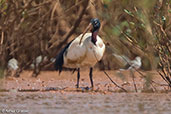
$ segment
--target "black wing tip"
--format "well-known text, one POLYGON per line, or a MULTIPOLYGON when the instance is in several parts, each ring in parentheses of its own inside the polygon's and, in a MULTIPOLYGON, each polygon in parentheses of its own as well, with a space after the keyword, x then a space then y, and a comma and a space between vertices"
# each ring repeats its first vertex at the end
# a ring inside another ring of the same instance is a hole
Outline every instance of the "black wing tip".
POLYGON ((125 69, 125 70, 129 68, 131 65, 127 63, 124 67, 123 69, 125 69))
POLYGON ((59 70, 59 75, 61 73, 63 69, 64 59, 64 53, 65 53, 72 42, 73 40, 67 44, 59 53, 56 57, 55 63, 54 68, 55 66, 55 70, 59 70))
POLYGON ((55 70, 59 71, 59 75, 61 73, 63 68, 62 69, 63 63, 63 56, 58 55, 56 59, 55 64, 54 63, 55 70))

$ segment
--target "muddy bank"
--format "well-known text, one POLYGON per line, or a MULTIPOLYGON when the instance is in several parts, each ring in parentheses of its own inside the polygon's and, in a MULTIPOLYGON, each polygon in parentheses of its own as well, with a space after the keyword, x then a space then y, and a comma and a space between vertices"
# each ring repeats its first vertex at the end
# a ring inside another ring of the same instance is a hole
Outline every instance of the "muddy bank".
MULTIPOLYGON (((36 78, 31 77, 31 71, 24 71, 19 78, 9 77, 3 80, 3 88, 7 92, 0 92, 0 111, 3 112, 5 111, 9 113, 18 112, 34 114, 39 114, 56 113, 60 114, 67 113, 90 114, 95 113, 99 114, 110 113, 119 113, 121 114, 126 113, 130 114, 141 113, 147 114, 152 113, 162 113, 169 114, 171 109, 171 92, 166 92, 167 87, 154 84, 148 87, 150 91, 144 91, 144 84, 146 81, 140 77, 139 73, 135 73, 135 80, 138 91, 138 93, 135 92, 134 86, 132 82, 132 78, 129 76, 129 72, 123 72, 122 76, 118 74, 118 71, 106 71, 115 82, 120 86, 126 89, 128 93, 122 91, 117 87, 111 83, 111 82, 102 71, 95 71, 93 76, 95 86, 93 90, 85 90, 85 88, 90 85, 88 71, 81 71, 80 87, 82 88, 77 89, 75 88, 76 80, 76 72, 74 75, 70 72, 63 72, 59 77, 58 72, 51 71, 41 72, 41 74, 36 78)), ((153 71, 149 72, 142 72, 146 75, 151 75, 151 78, 156 82, 161 84, 165 84, 157 73, 153 71)))
POLYGON ((138 93, 122 93, 102 94, 98 94, 100 93, 92 94, 91 92, 87 92, 81 93, 83 92, 74 93, 68 92, 70 93, 48 92, 36 92, 34 93, 30 92, 28 93, 0 93, 1 98, 0 101, 0 110, 4 109, 13 110, 23 110, 31 114, 39 114, 56 113, 60 114, 67 113, 90 114, 95 113, 99 114, 111 113, 111 114, 115 113, 119 113, 124 114, 122 113, 133 114, 137 113, 152 114, 157 114, 155 113, 163 114, 161 113, 169 114, 171 109, 171 94, 166 94, 138 93))
MULTIPOLYGON (((66 72, 62 72, 59 76, 58 72, 52 71, 43 71, 37 78, 31 77, 32 73, 33 72, 28 71, 24 71, 19 78, 9 77, 3 80, 3 88, 7 90, 44 90, 48 88, 52 89, 71 90, 76 90, 75 86, 77 78, 77 73, 71 74, 73 73, 68 71, 66 72)), ((158 84, 165 84, 165 82, 161 78, 157 72, 153 71, 148 72, 144 72, 140 71, 147 77, 145 78, 141 78, 142 76, 138 73, 137 72, 134 74, 135 78, 135 84, 137 88, 138 92, 141 92, 145 90, 145 89, 149 90, 158 91, 164 91, 168 88, 165 86, 161 86, 158 84), (150 84, 148 81, 152 79, 157 83, 150 84)), ((109 92, 108 91, 118 92, 121 90, 113 84, 104 73, 103 71, 94 71, 93 75, 94 85, 94 90, 103 91, 109 92)), ((134 92, 135 88, 132 79, 132 75, 131 77, 129 71, 117 72, 119 71, 106 71, 115 83, 124 88, 129 92, 134 92)), ((90 87, 89 72, 85 70, 86 71, 81 71, 80 83, 80 87, 90 87)))

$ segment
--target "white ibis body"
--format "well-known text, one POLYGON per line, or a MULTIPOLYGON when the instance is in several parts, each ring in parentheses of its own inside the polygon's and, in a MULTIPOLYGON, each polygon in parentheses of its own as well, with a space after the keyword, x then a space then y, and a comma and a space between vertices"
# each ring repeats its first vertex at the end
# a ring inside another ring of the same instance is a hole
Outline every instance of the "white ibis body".
POLYGON ((132 70, 133 69, 138 70, 141 66, 142 64, 141 57, 137 56, 134 60, 131 60, 127 57, 123 55, 118 55, 113 53, 112 55, 114 56, 121 61, 122 61, 123 65, 124 63, 125 68, 123 69, 119 69, 122 70, 132 70))
POLYGON ((11 70, 17 70, 19 68, 18 65, 18 61, 14 58, 13 58, 9 60, 8 63, 8 69, 11 70))
POLYGON ((79 36, 73 40, 68 44, 66 46, 57 56, 56 58, 55 65, 56 70, 60 70, 58 71, 61 72, 63 67, 77 69, 78 73, 77 74, 77 85, 76 83, 77 89, 79 86, 80 72, 80 68, 84 67, 88 67, 90 68, 90 72, 89 74, 91 83, 91 87, 93 87, 93 81, 92 77, 93 67, 98 61, 100 61, 103 56, 105 49, 105 45, 102 40, 97 34, 100 27, 100 21, 97 19, 92 19, 88 27, 85 32, 92 26, 91 31, 91 33, 84 33, 79 36))
POLYGON ((141 67, 142 63, 141 61, 141 57, 137 56, 134 60, 130 61, 130 68, 129 66, 128 70, 132 69, 136 69, 137 70, 141 67))
POLYGON ((6 76, 10 76, 8 75, 19 77, 19 72, 20 74, 19 70, 18 61, 14 58, 13 58, 9 60, 7 66, 7 72, 6 76))

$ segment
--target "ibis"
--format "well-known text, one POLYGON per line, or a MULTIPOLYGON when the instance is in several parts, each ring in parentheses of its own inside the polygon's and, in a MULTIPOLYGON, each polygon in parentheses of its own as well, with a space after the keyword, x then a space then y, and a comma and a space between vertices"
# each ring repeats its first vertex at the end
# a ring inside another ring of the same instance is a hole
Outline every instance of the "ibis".
POLYGON ((131 60, 127 57, 123 55, 118 55, 114 53, 112 55, 114 56, 123 63, 125 67, 123 68, 125 69, 119 69, 122 70, 134 70, 132 69, 138 70, 141 66, 142 64, 141 57, 138 56, 134 58, 136 59, 132 60, 131 60))
POLYGON ((35 58, 37 59, 33 60, 33 62, 30 66, 31 69, 34 69, 35 67, 39 67, 40 63, 47 61, 47 56, 43 57, 42 55, 39 56, 35 58))
POLYGON ((14 58, 13 58, 9 60, 8 63, 8 69, 11 70, 17 70, 19 68, 18 65, 18 61, 14 58))
POLYGON ((10 76, 8 75, 19 77, 19 70, 18 61, 14 58, 13 58, 9 60, 7 66, 7 72, 6 76, 10 76))
POLYGON ((90 23, 82 34, 77 37, 66 45, 59 53, 56 57, 55 64, 56 71, 57 70, 59 70, 59 74, 63 69, 64 68, 69 68, 76 69, 77 71, 77 82, 76 87, 79 88, 80 70, 80 68, 86 67, 90 68, 89 75, 92 89, 93 87, 93 67, 96 63, 102 59, 105 49, 105 44, 104 44, 102 39, 98 36, 99 29, 100 27, 100 23, 99 19, 95 18, 93 19, 91 19, 90 23), (90 30, 90 33, 87 33, 88 30, 90 30))
MULTIPOLYGON (((129 70, 132 77, 133 84, 134 84, 135 90, 137 93, 137 87, 136 86, 134 72, 138 70, 141 66, 142 64, 141 59, 142 58, 138 56, 133 60, 131 60, 127 57, 123 55, 118 55, 114 53, 112 55, 119 59, 125 64, 125 68, 123 69, 119 69, 118 73, 121 77, 125 76, 119 71, 129 70)), ((121 85, 123 86, 128 84, 130 83, 126 81, 121 85)))
POLYGON ((141 57, 137 56, 134 60, 130 61, 129 65, 130 65, 128 69, 128 70, 132 69, 136 69, 137 70, 141 67, 142 63, 141 61, 141 57))

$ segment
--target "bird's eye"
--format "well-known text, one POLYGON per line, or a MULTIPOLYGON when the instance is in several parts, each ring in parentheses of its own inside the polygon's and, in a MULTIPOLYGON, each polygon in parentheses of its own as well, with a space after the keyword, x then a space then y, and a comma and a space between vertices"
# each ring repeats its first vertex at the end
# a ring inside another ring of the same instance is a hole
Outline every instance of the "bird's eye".
POLYGON ((97 21, 95 21, 94 24, 94 26, 97 26, 97 21))

